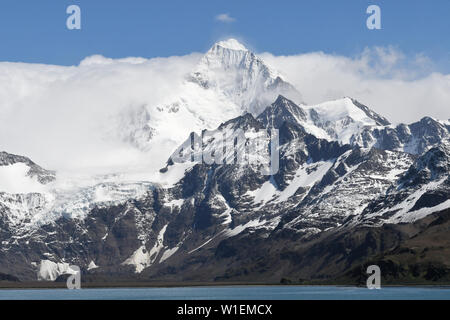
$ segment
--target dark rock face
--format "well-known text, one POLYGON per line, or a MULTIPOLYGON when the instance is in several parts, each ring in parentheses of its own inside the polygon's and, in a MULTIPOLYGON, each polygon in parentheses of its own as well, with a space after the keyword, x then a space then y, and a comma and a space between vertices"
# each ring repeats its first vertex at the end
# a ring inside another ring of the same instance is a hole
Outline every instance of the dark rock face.
POLYGON ((302 108, 298 106, 293 102, 280 95, 277 99, 272 105, 268 107, 258 116, 258 120, 259 120, 263 123, 265 127, 273 127, 278 129, 285 123, 292 123, 296 124, 302 121, 307 121, 307 114, 302 108))
POLYGON ((450 279, 450 257, 448 247, 449 241, 448 228, 450 216, 450 211, 449 209, 430 215, 412 224, 384 226, 382 228, 383 234, 387 234, 395 230, 399 236, 398 241, 395 241, 392 246, 388 247, 379 254, 367 259, 367 261, 350 269, 341 277, 347 282, 351 282, 363 284, 367 278, 366 272, 367 266, 375 264, 379 266, 382 271, 382 281, 387 284, 392 283, 413 283, 417 284, 424 283, 447 283, 450 279))
POLYGON ((15 282, 19 282, 19 279, 17 277, 7 274, 0 273, 0 281, 15 282))

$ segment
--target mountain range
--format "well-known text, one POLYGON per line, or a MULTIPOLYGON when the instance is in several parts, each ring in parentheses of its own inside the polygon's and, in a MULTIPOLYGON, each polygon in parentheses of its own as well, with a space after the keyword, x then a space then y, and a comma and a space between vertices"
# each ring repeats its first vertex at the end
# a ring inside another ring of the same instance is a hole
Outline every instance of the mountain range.
POLYGON ((85 182, 66 180, 56 172, 44 169, 26 157, 0 152, 0 281, 56 281, 71 271, 70 265, 80 266, 85 281, 224 281, 301 283, 319 281, 361 281, 365 264, 379 264, 384 277, 393 282, 445 282, 450 280, 450 263, 448 230, 450 213, 450 122, 426 117, 412 124, 394 124, 350 96, 313 106, 304 103, 299 89, 235 39, 217 42, 201 59, 194 71, 186 75, 183 87, 163 105, 134 108, 119 116, 118 134, 122 140, 140 150, 154 154, 155 179, 120 179, 115 175, 96 176, 85 182), (173 156, 183 150, 194 151, 193 136, 204 138, 199 151, 217 150, 223 141, 217 138, 224 132, 244 132, 233 146, 242 149, 253 143, 257 136, 270 145, 269 134, 276 131, 278 136, 278 170, 269 175, 263 173, 265 147, 260 145, 252 155, 254 162, 230 163, 195 161, 173 161, 173 156))

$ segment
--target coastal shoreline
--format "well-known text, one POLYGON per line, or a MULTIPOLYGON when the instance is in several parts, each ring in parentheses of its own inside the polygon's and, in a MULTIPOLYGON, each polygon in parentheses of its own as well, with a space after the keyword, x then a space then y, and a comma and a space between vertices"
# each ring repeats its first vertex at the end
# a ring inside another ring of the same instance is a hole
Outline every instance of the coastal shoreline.
MULTIPOLYGON (((118 289, 123 288, 134 289, 157 288, 174 288, 197 287, 256 287, 260 286, 299 287, 365 287, 365 286, 352 283, 310 283, 298 284, 262 283, 228 282, 143 282, 130 282, 126 281, 122 282, 116 281, 118 282, 88 282, 82 283, 81 287, 84 289, 118 289)), ((24 290, 28 289, 32 290, 51 289, 67 289, 65 282, 37 282, 23 282, 19 284, 10 282, 0 282, 0 290, 24 290)), ((429 288, 450 288, 450 283, 435 284, 413 283, 400 283, 398 284, 386 284, 381 287, 406 287, 429 288)))

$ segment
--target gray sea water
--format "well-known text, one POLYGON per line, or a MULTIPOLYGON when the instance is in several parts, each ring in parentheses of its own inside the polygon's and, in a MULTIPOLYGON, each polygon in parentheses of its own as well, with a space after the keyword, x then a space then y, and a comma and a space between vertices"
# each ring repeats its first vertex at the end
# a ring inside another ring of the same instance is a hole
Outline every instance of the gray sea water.
POLYGON ((376 290, 370 290, 365 288, 325 286, 221 286, 219 287, 184 287, 162 288, 124 288, 90 289, 71 290, 63 289, 37 289, 15 290, 0 290, 0 300, 120 300, 379 300, 383 299, 394 300, 420 300, 425 299, 450 300, 450 288, 442 287, 387 287, 376 290))

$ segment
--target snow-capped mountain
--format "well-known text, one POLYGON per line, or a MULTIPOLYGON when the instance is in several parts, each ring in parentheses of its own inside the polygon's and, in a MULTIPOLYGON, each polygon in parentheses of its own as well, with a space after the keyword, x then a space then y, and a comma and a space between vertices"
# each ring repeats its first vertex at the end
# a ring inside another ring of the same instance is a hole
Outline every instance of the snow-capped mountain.
POLYGON ((199 132, 204 129, 214 129, 223 122, 238 116, 246 112, 251 112, 256 116, 280 94, 286 94, 300 101, 301 97, 297 90, 267 64, 235 39, 230 39, 215 44, 200 60, 195 68, 191 73, 186 75, 185 80, 174 94, 165 98, 159 105, 144 105, 130 108, 118 117, 117 131, 121 139, 141 150, 148 151, 158 150, 157 155, 153 152, 154 160, 153 169, 159 168, 173 151, 185 138, 192 131, 199 132))
POLYGON ((384 228, 385 224, 412 223, 450 207, 450 122, 425 118, 416 123, 392 125, 389 121, 355 99, 345 98, 316 105, 303 104, 299 94, 284 78, 236 40, 230 39, 215 44, 202 58, 180 88, 159 105, 142 105, 128 109, 117 118, 117 128, 111 128, 124 141, 147 153, 156 172, 148 175, 110 175, 85 178, 61 176, 40 167, 27 158, 0 152, 0 273, 12 275, 25 280, 53 280, 70 271, 69 265, 79 265, 86 276, 94 278, 204 280, 281 278, 285 274, 298 274, 292 270, 297 266, 310 278, 326 264, 322 254, 330 246, 329 253, 338 255, 336 266, 343 260, 350 264, 370 256, 357 245, 359 237, 344 242, 344 248, 334 248, 332 240, 365 228, 384 228), (270 155, 276 150, 276 171, 267 170, 274 162, 270 155), (311 266, 306 266, 303 256, 310 256, 311 266), (359 256, 347 259, 346 254, 353 251, 359 256))
POLYGON ((297 90, 284 79, 282 75, 275 71, 262 60, 235 39, 230 39, 225 41, 221 41, 215 44, 206 54, 201 60, 195 71, 191 75, 190 79, 205 89, 213 89, 237 105, 243 111, 257 115, 271 102, 276 98, 278 94, 286 94, 300 102, 301 98, 297 90))

